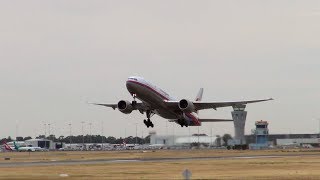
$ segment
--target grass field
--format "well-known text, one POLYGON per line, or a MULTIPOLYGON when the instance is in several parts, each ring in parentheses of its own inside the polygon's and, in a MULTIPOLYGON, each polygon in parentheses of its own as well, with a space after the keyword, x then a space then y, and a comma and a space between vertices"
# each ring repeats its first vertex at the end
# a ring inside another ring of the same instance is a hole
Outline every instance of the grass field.
POLYGON ((276 155, 293 154, 298 155, 291 157, 263 158, 253 159, 230 159, 192 160, 160 162, 147 162, 113 163, 86 165, 37 166, 27 167, 10 167, 0 168, 0 178, 5 179, 182 179, 182 174, 183 170, 188 169, 192 172, 192 179, 320 179, 320 151, 312 149, 307 151, 294 149, 292 150, 245 151, 209 150, 186 150, 180 151, 176 150, 146 151, 148 152, 134 151, 108 152, 48 152, 24 153, 1 153, 1 163, 11 162, 67 160, 111 159, 133 159, 131 158, 140 159, 154 157, 197 157, 220 156, 234 156, 257 155, 276 155), (68 174, 68 177, 60 177, 59 174, 68 174), (9 157, 12 159, 5 162, 4 157, 9 157), (310 154, 310 156, 298 156, 302 154, 310 154))

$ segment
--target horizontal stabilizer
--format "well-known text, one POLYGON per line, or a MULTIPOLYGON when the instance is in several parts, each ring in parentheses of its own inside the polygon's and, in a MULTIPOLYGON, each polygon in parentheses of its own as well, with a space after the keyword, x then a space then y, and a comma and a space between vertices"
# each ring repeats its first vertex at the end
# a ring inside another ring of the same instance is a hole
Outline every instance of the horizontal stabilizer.
POLYGON ((200 122, 227 122, 234 121, 232 119, 199 119, 200 122))

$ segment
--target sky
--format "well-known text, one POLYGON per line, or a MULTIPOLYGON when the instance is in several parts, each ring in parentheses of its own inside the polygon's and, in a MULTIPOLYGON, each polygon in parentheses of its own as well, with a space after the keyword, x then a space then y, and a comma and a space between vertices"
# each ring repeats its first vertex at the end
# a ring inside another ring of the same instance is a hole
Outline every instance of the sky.
MULTIPOLYGON (((116 103, 120 100, 133 100, 125 86, 126 79, 130 76, 141 76, 158 86, 177 99, 194 99, 200 87, 204 88, 203 101, 231 101, 260 99, 273 97, 274 101, 247 105, 246 134, 250 134, 256 120, 265 120, 269 122, 270 133, 318 133, 320 126, 319 102, 320 98, 320 2, 309 0, 231 1, 227 0, 215 1, 155 0, 119 1, 77 0, 19 1, 0 1, 0 137, 30 136, 34 137, 44 133, 69 136, 71 127, 71 134, 75 135, 92 133, 118 137, 131 136, 147 136, 150 130, 143 123, 144 115, 136 112, 126 115, 108 108, 90 105, 86 102, 116 103)), ((234 134, 233 123, 205 123, 200 127, 183 128, 155 115, 152 119, 157 134, 173 134, 186 135, 197 132, 218 135, 227 133, 234 134)), ((205 110, 200 112, 200 118, 231 118, 232 108, 223 108, 216 110, 205 110)))

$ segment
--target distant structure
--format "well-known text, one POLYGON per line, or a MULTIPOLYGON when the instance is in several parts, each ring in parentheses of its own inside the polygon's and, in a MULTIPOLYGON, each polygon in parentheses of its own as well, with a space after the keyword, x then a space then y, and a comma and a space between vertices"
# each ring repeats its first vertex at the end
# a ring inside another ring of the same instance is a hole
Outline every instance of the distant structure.
POLYGON ((255 126, 256 124, 255 136, 256 134, 256 144, 267 144, 268 142, 268 136, 269 132, 268 127, 268 122, 266 121, 262 121, 262 120, 260 121, 256 121, 255 126))
POLYGON ((30 139, 25 141, 25 146, 40 147, 46 149, 54 150, 57 149, 62 148, 64 147, 64 143, 58 142, 53 142, 52 140, 44 139, 30 139))
POLYGON ((169 147, 174 146, 180 146, 191 147, 192 145, 199 144, 205 147, 217 146, 220 144, 217 142, 217 138, 216 136, 198 135, 183 136, 171 135, 157 135, 155 131, 153 131, 149 133, 150 135, 150 145, 153 146, 165 146, 169 147))
POLYGON ((246 143, 244 133, 245 135, 245 124, 247 115, 247 111, 245 111, 245 109, 246 105, 238 105, 233 107, 234 111, 230 113, 232 113, 232 117, 234 121, 235 134, 234 139, 240 141, 239 143, 241 144, 245 144, 246 143))
POLYGON ((233 110, 235 110, 231 112, 234 124, 234 129, 235 135, 233 139, 228 141, 228 149, 247 149, 247 146, 245 136, 245 124, 247 115, 247 111, 245 111, 245 109, 246 105, 236 105, 238 106, 233 106, 233 110))
POLYGON ((249 148, 252 149, 263 149, 268 148, 268 136, 269 134, 268 123, 269 122, 260 120, 261 121, 256 121, 255 125, 256 127, 255 131, 254 129, 254 134, 256 138, 256 143, 254 144, 249 144, 249 148))

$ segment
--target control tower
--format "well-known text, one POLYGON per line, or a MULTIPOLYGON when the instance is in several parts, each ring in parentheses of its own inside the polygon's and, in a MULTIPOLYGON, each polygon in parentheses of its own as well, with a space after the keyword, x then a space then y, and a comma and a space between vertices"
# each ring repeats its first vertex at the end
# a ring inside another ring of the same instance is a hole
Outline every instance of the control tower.
POLYGON ((256 134, 256 144, 268 144, 268 136, 269 132, 268 127, 268 122, 266 121, 262 121, 262 120, 260 121, 256 121, 255 126, 256 124, 255 136, 256 134))
POLYGON ((254 130, 254 134, 256 138, 256 143, 254 144, 249 144, 249 148, 252 149, 264 149, 268 148, 268 136, 269 134, 268 123, 269 122, 260 120, 255 122, 256 129, 254 130))
POLYGON ((238 106, 233 106, 234 111, 232 113, 232 117, 234 121, 235 134, 234 138, 237 142, 238 140, 240 144, 246 144, 245 135, 244 137, 245 131, 245 124, 247 115, 247 111, 245 111, 245 109, 246 105, 236 105, 238 106))
POLYGON ((228 149, 247 149, 247 146, 245 138, 245 124, 247 115, 247 111, 245 111, 246 105, 237 105, 232 107, 234 111, 231 112, 234 124, 234 129, 235 135, 233 139, 228 141, 228 149))

